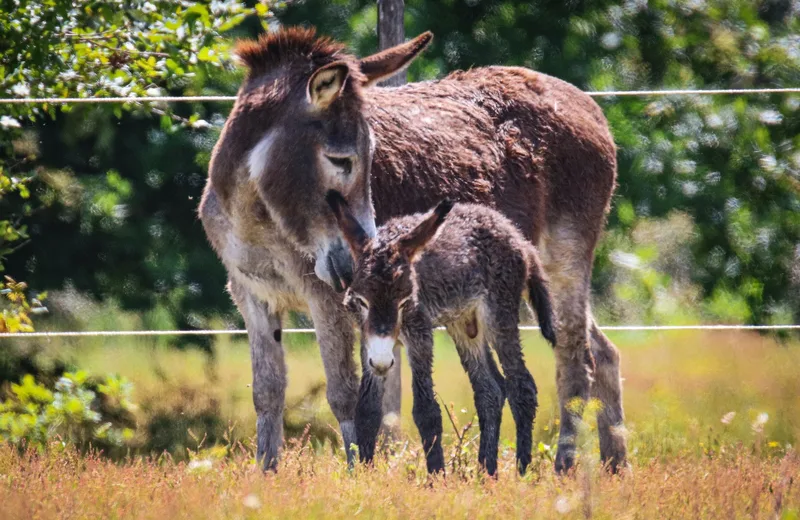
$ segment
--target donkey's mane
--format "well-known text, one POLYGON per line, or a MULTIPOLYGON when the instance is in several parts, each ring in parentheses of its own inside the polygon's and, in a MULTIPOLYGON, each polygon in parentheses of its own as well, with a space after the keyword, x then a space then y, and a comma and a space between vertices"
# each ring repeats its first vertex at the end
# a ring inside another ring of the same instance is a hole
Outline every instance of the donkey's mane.
POLYGON ((309 61, 319 66, 329 61, 343 57, 345 46, 325 36, 317 37, 315 28, 292 27, 282 28, 277 31, 262 35, 256 40, 243 40, 238 42, 235 49, 235 55, 253 72, 262 72, 278 64, 299 59, 309 61))

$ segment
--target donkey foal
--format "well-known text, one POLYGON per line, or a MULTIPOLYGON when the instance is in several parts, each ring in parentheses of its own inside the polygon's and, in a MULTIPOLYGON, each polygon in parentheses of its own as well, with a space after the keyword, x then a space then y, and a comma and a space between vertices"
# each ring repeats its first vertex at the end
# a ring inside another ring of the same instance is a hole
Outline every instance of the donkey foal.
POLYGON ((446 200, 427 213, 395 218, 381 226, 372 240, 361 227, 340 193, 330 190, 326 197, 356 261, 354 278, 344 297, 345 306, 360 317, 363 373, 355 422, 361 460, 371 461, 380 424, 383 377, 395 365, 392 349, 398 337, 407 348, 412 374, 413 416, 422 438, 429 473, 444 470, 441 411, 434 397, 432 377, 433 326, 443 324, 455 342, 463 366, 472 384, 480 428, 479 462, 491 476, 496 472, 500 424, 504 399, 507 394, 517 429, 517 462, 520 473, 524 473, 531 459, 532 428, 537 404, 537 391, 533 378, 525 366, 518 331, 520 298, 526 286, 544 337, 555 345, 554 318, 545 278, 535 249, 506 217, 488 207, 471 204, 453 204, 446 200), (494 362, 489 346, 497 352, 506 380, 494 362))

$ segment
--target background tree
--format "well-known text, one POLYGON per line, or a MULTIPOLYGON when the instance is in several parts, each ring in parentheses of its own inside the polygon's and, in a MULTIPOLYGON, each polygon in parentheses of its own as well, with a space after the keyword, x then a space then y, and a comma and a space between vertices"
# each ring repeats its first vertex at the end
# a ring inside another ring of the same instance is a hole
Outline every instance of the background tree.
MULTIPOLYGON (((4 216, 0 224, 0 262, 23 245, 23 252, 11 261, 11 272, 29 274, 37 287, 59 288, 69 285, 99 298, 112 298, 131 308, 167 306, 186 323, 190 317, 174 310, 174 301, 199 293, 187 280, 187 264, 194 270, 221 271, 218 262, 213 262, 193 216, 207 155, 197 160, 198 149, 208 150, 215 137, 208 122, 198 116, 206 107, 135 102, 142 97, 210 92, 216 87, 210 75, 232 71, 228 50, 235 27, 250 33, 269 19, 266 3, 246 5, 242 2, 165 2, 134 0, 121 2, 16 0, 0 10, 3 40, 0 44, 0 98, 51 97, 131 97, 131 103, 95 105, 0 104, 0 208, 4 216), (153 197, 154 191, 169 198, 153 197)), ((15 307, 4 313, 6 330, 21 319, 24 330, 27 318, 15 307)), ((6 287, 9 295, 17 294, 19 285, 6 287)), ((210 306, 223 307, 222 294, 210 306)))
MULTIPOLYGON (((620 180, 606 236, 598 252, 593 286, 607 319, 656 321, 697 319, 755 322, 800 321, 800 97, 795 95, 754 96, 685 96, 665 98, 599 98, 619 146, 620 180)), ((224 291, 224 273, 193 216, 204 181, 209 154, 230 104, 179 104, 155 107, 158 119, 132 104, 79 106, 64 114, 43 106, 30 114, 7 111, 22 109, 0 104, 16 145, 6 144, 6 158, 13 157, 14 177, 24 180, 33 171, 40 172, 36 182, 25 185, 31 198, 3 197, 3 215, 25 215, 31 243, 7 260, 8 267, 39 290, 71 287, 101 299, 113 299, 129 309, 145 310, 145 326, 207 327, 209 317, 220 314, 238 320, 224 291)), ((412 80, 434 79, 456 69, 500 63, 525 66, 565 79, 586 90, 800 86, 800 18, 796 3, 777 1, 714 0, 702 2, 634 1, 408 0, 405 6, 406 35, 433 30, 434 44, 408 71, 412 80)), ((56 22, 32 21, 37 6, 25 4, 19 13, 0 18, 4 27, 20 18, 31 20, 4 45, 2 96, 45 95, 40 83, 57 95, 148 95, 148 91, 181 94, 234 94, 239 76, 226 62, 226 48, 236 35, 254 35, 266 28, 262 4, 248 10, 230 2, 171 4, 130 2, 130 13, 91 7, 111 4, 81 3, 81 29, 56 30, 56 22), (38 31, 30 50, 23 35, 29 30, 38 31), (238 21, 237 32, 220 33, 238 21), (241 18, 257 9, 263 17, 241 18), (86 57, 70 63, 72 53, 86 57)), ((362 56, 378 49, 378 7, 373 0, 306 0, 275 7, 279 23, 316 25, 320 31, 346 42, 362 56)))

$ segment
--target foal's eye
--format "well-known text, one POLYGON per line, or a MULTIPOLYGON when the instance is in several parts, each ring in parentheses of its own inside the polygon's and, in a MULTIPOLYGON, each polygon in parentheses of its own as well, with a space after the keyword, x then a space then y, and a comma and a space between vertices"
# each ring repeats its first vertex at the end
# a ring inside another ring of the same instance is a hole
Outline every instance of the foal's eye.
POLYGON ((366 299, 360 296, 356 295, 355 298, 356 302, 365 310, 369 308, 369 305, 366 299))
POLYGON ((409 302, 411 297, 409 296, 400 301, 398 305, 398 310, 402 311, 405 307, 408 302, 409 302))

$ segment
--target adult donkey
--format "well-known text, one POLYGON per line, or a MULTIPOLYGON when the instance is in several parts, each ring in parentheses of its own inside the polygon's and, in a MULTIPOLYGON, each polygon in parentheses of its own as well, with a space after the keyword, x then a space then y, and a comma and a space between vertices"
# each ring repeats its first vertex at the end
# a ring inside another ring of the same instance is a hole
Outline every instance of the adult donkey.
POLYGON ((406 67, 433 39, 430 33, 362 60, 345 52, 343 45, 317 36, 312 29, 289 28, 238 45, 236 53, 249 70, 212 156, 209 177, 199 210, 207 236, 228 270, 230 292, 245 321, 251 349, 254 403, 257 415, 257 457, 267 469, 275 467, 281 442, 286 376, 281 334, 281 314, 290 309, 308 310, 313 318, 327 378, 327 398, 339 424, 350 461, 357 434, 355 421, 358 383, 353 353, 353 324, 337 294, 352 280, 352 260, 324 195, 331 188, 343 194, 364 230, 374 235, 377 223, 405 213, 425 211, 444 198, 487 204, 506 214, 539 249, 555 298, 559 323, 556 352, 558 393, 562 421, 555 469, 564 471, 574 464, 576 428, 585 402, 592 394, 604 404, 597 420, 602 459, 615 469, 626 459, 618 350, 598 329, 589 311, 589 288, 594 249, 604 224, 616 176, 615 146, 600 108, 580 90, 557 79, 519 67, 489 67, 454 73, 440 81, 417 83, 394 89, 370 87, 406 67))

